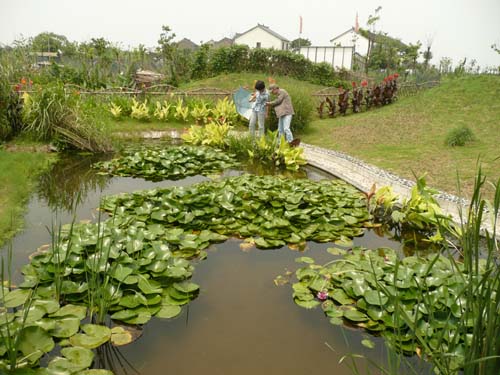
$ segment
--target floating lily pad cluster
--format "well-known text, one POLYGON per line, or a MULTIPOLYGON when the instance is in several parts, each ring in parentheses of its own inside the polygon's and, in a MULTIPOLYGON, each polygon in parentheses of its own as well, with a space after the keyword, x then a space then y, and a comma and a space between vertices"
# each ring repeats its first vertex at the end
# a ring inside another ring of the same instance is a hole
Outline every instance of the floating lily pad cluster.
MULTIPOLYGON (((133 324, 144 324, 154 316, 162 318, 171 318, 179 315, 182 306, 198 296, 199 286, 189 281, 194 269, 188 258, 198 255, 212 242, 226 240, 224 236, 204 230, 195 233, 178 228, 165 229, 158 225, 146 225, 142 222, 120 222, 117 218, 97 224, 80 224, 66 227, 56 244, 36 252, 31 258, 31 263, 23 267, 24 280, 17 289, 3 291, 3 304, 0 308, 0 369, 7 368, 8 346, 19 334, 21 338, 19 347, 13 350, 30 366, 35 366, 43 355, 51 351, 56 345, 65 343, 77 348, 93 349, 109 341, 116 345, 122 345, 126 342, 127 332, 116 332, 102 325, 80 325, 81 320, 89 315, 88 307, 96 314, 104 307, 113 320, 133 324), (91 298, 100 301, 88 306, 91 298), (64 301, 65 305, 60 307, 59 301, 64 301)), ((54 363, 50 362, 47 370, 50 375, 64 368, 71 368, 71 374, 80 366, 71 359, 66 355, 54 359, 54 363)), ((89 351, 83 351, 86 357, 89 351)))
POLYGON ((325 242, 347 239, 364 234, 363 226, 369 219, 364 196, 351 186, 341 180, 325 180, 316 182, 305 179, 289 180, 277 177, 244 175, 219 181, 202 183, 189 187, 175 187, 118 195, 105 199, 104 208, 122 220, 140 220, 149 225, 156 224, 165 227, 171 226, 194 230, 205 229, 225 235, 235 235, 246 238, 252 237, 259 248, 275 248, 290 244, 295 244, 310 240, 325 242))
POLYGON ((168 146, 162 149, 147 148, 137 151, 126 151, 123 156, 109 161, 96 163, 93 167, 101 169, 104 173, 121 176, 125 176, 142 177, 148 180, 159 181, 166 179, 175 180, 181 179, 187 176, 202 175, 207 175, 215 173, 219 173, 226 169, 239 165, 235 158, 228 154, 212 148, 204 147, 182 146, 174 147, 168 146))
MULTIPOLYGON (((355 248, 346 253, 341 249, 329 249, 330 253, 346 255, 325 265, 316 265, 311 258, 304 257, 297 260, 308 264, 296 271, 296 276, 299 281, 293 285, 293 298, 298 305, 307 308, 312 308, 320 305, 332 324, 348 323, 365 329, 372 333, 380 333, 391 340, 403 353, 412 354, 420 351, 415 342, 415 336, 420 335, 428 343, 431 350, 440 350, 438 343, 459 339, 459 343, 471 338, 473 323, 469 324, 470 332, 456 332, 457 323, 465 311, 467 300, 464 295, 466 281, 463 275, 463 265, 452 261, 444 256, 435 254, 424 257, 412 256, 399 260, 393 249, 382 248, 374 250, 355 248)), ((450 354, 450 361, 455 361, 456 368, 460 368, 465 354, 460 349, 461 345, 455 345, 456 352, 450 354)))
POLYGON ((185 281, 192 276, 193 267, 185 257, 191 257, 199 254, 201 250, 212 242, 225 240, 226 237, 205 231, 196 234, 186 233, 180 228, 165 229, 159 225, 146 225, 142 222, 127 223, 127 225, 117 219, 98 224, 75 225, 57 247, 33 256, 31 263, 22 268, 26 279, 20 287, 32 287, 38 284, 37 293, 46 295, 55 294, 65 301, 82 304, 87 303, 89 295, 104 300, 112 319, 131 324, 143 324, 150 320, 152 316, 173 317, 180 313, 180 307, 196 297, 199 289, 198 285, 185 281))
POLYGON ((335 180, 316 182, 303 179, 293 180, 269 176, 261 177, 244 175, 217 181, 204 182, 190 187, 171 187, 109 197, 104 201, 103 208, 109 211, 112 217, 97 224, 87 223, 68 225, 62 228, 53 244, 42 248, 31 256, 31 262, 23 267, 24 280, 15 291, 4 290, 4 305, 0 311, 0 328, 3 334, 0 344, 0 364, 5 369, 10 351, 8 337, 22 336, 21 345, 15 351, 33 366, 57 345, 65 347, 60 357, 53 359, 44 373, 75 373, 90 366, 93 356, 90 350, 110 341, 116 345, 127 342, 127 334, 102 326, 80 324, 83 317, 104 315, 128 324, 146 324, 152 317, 169 318, 179 315, 182 306, 198 296, 199 286, 189 280, 194 269, 192 260, 206 257, 204 249, 213 243, 223 241, 229 236, 251 237, 259 248, 269 248, 304 242, 308 240, 323 241, 346 240, 363 233, 363 227, 369 218, 364 196, 344 182, 335 180))
MULTIPOLYGON (((15 289, 11 291, 3 287, 2 295, 4 300, 4 304, 0 314, 0 372, 10 370, 10 364, 9 357, 14 354, 17 358, 17 366, 21 368, 35 366, 46 353, 50 353, 56 345, 65 346, 72 345, 61 350, 62 357, 55 357, 48 364, 45 374, 75 373, 86 374, 86 370, 91 366, 94 356, 92 348, 88 343, 93 342, 101 344, 106 342, 111 338, 111 334, 107 335, 109 328, 92 324, 82 325, 83 330, 88 330, 87 334, 79 334, 81 320, 87 316, 87 307, 68 304, 61 307, 58 301, 47 295, 46 290, 41 291, 41 295, 34 296, 35 292, 30 289, 15 289)), ((25 369, 25 374, 35 374, 28 369, 25 369)), ((102 375, 108 375, 112 372, 103 372, 102 375)))

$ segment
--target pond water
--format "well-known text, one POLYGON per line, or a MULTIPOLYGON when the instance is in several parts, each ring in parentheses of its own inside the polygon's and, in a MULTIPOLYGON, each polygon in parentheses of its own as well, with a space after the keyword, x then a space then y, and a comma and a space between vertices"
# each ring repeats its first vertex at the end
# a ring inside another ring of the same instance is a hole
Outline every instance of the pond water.
MULTIPOLYGON (((331 325, 319 307, 309 311, 293 303, 291 285, 275 286, 274 279, 279 275, 299 268, 294 259, 305 254, 321 264, 332 259, 325 250, 333 244, 308 243, 305 252, 292 251, 288 247, 272 250, 240 249, 241 240, 231 239, 223 243, 210 246, 207 259, 197 263, 192 280, 200 286, 200 294, 174 319, 153 319, 143 327, 141 337, 132 344, 118 348, 108 346, 100 347, 93 367, 110 369, 117 374, 223 374, 304 374, 319 373, 352 374, 352 370, 338 361, 346 354, 361 354, 378 363, 384 363, 387 359, 382 339, 370 337, 376 344, 375 349, 367 349, 360 344, 361 340, 369 335, 361 331, 331 325)), ((208 179, 198 176, 176 181, 149 182, 141 179, 101 176, 89 167, 96 159, 92 157, 65 157, 46 175, 41 178, 39 189, 30 200, 25 218, 25 230, 12 240, 13 268, 18 280, 20 268, 28 262, 28 256, 40 246, 50 242, 49 230, 54 223, 70 223, 75 215, 76 220, 96 220, 99 214, 96 209, 102 196, 124 192, 176 185, 188 185, 208 179), (71 214, 71 207, 76 205, 75 213, 71 214)), ((368 231, 364 236, 354 239, 354 244, 372 248, 388 246, 401 251, 402 244, 368 231)), ((316 169, 307 167, 304 173, 311 179, 334 178, 316 169)), ((360 373, 373 373, 366 365, 366 360, 357 360, 360 373)), ((224 175, 239 175, 243 171, 227 171, 224 175)))

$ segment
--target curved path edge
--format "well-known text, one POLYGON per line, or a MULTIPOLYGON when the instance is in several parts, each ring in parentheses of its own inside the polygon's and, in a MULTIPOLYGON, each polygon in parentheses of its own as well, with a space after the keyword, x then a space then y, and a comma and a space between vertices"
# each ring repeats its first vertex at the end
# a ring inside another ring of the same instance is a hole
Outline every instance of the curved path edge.
MULTIPOLYGON (((300 143, 304 150, 304 154, 309 164, 327 172, 349 183, 364 192, 369 192, 374 184, 379 188, 386 186, 392 186, 394 193, 398 194, 401 203, 406 198, 410 198, 412 189, 415 185, 415 182, 401 177, 348 155, 340 152, 315 146, 308 144, 300 143)), ((450 215, 455 223, 460 224, 461 220, 461 212, 464 216, 467 212, 469 203, 467 200, 444 192, 439 192, 435 197, 444 212, 450 215)), ((486 214, 482 224, 483 230, 487 230, 490 234, 493 233, 493 223, 489 214, 486 214)), ((497 236, 500 236, 500 221, 497 221, 496 230, 497 236)))

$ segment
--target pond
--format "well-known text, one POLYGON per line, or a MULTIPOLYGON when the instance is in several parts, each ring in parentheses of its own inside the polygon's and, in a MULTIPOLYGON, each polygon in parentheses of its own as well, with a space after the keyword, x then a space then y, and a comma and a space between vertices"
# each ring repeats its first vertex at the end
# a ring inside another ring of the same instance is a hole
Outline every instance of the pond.
MULTIPOLYGON (((361 340, 370 335, 360 330, 331 325, 321 309, 307 310, 296 305, 292 299, 290 285, 276 286, 274 281, 277 276, 298 269, 296 258, 304 255, 311 256, 320 264, 332 260, 326 249, 333 244, 308 242, 305 250, 299 252, 286 247, 269 250, 260 250, 254 247, 240 246, 243 240, 231 238, 226 241, 209 247, 207 258, 196 263, 192 281, 201 286, 199 296, 183 308, 181 314, 171 319, 154 318, 142 327, 141 336, 133 343, 118 348, 107 345, 98 348, 93 367, 110 369, 116 374, 235 374, 301 374, 334 372, 338 374, 353 374, 352 370, 339 362, 343 356, 357 353, 377 363, 386 363, 387 355, 381 338, 371 337, 377 346, 372 350, 361 345, 361 340)), ((65 156, 40 181, 39 188, 30 199, 25 219, 25 229, 11 241, 14 256, 11 264, 18 283, 21 267, 27 263, 29 255, 42 245, 51 242, 49 231, 53 225, 69 223, 74 219, 95 221, 99 215, 97 208, 102 197, 123 192, 173 186, 188 186, 209 179, 200 175, 175 181, 150 182, 140 178, 103 176, 90 168, 97 158, 90 156, 65 156)), ((386 246, 401 251, 402 244, 368 230, 363 236, 354 238, 354 245, 376 248, 386 246)), ((301 175, 313 180, 335 178, 313 167, 306 167, 301 175)), ((233 169, 223 173, 224 176, 237 176, 249 171, 233 169)), ((367 373, 366 360, 357 360, 360 373, 367 373)), ((47 354, 41 363, 46 364, 50 359, 47 354)))

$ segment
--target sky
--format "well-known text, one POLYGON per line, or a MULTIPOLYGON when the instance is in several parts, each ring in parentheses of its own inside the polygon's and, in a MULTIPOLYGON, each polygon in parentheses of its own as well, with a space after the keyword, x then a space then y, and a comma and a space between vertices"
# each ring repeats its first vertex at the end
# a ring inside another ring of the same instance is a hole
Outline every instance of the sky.
POLYGON ((354 26, 357 13, 360 27, 367 27, 368 16, 380 5, 380 19, 376 24, 376 31, 382 31, 407 43, 421 42, 425 46, 430 43, 433 56, 431 63, 438 65, 441 57, 450 57, 454 65, 463 58, 475 59, 481 67, 500 65, 500 55, 489 47, 495 43, 500 47, 500 0, 347 0, 257 0, 249 1, 231 0, 175 0, 87 0, 83 1, 67 0, 0 0, 0 44, 10 44, 21 37, 32 37, 44 31, 65 35, 69 40, 80 42, 102 37, 124 48, 136 47, 140 44, 150 47, 156 46, 163 25, 169 25, 176 35, 175 41, 186 37, 196 43, 230 37, 254 27, 258 23, 263 24, 290 40, 299 37, 299 16, 304 20, 301 37, 309 39, 316 46, 330 45, 329 40, 354 26))

